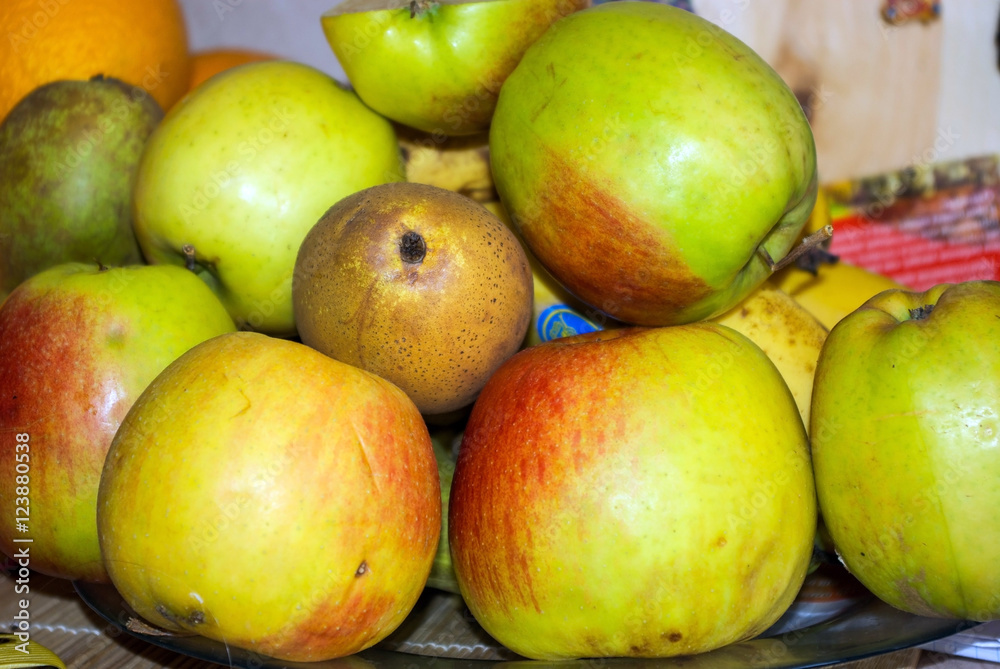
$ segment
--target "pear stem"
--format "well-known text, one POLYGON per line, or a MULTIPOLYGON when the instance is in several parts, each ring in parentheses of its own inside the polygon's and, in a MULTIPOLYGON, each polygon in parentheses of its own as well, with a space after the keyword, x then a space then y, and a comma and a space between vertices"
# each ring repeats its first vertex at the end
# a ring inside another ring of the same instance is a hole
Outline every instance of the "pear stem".
POLYGON ((186 269, 192 272, 196 272, 196 255, 194 246, 190 244, 184 244, 181 249, 185 259, 185 265, 186 269))
POLYGON ((832 238, 833 234, 833 226, 828 224, 819 230, 805 237, 799 245, 791 250, 787 255, 777 262, 775 262, 767 251, 763 246, 759 247, 758 253, 770 268, 772 274, 794 263, 796 259, 832 238))

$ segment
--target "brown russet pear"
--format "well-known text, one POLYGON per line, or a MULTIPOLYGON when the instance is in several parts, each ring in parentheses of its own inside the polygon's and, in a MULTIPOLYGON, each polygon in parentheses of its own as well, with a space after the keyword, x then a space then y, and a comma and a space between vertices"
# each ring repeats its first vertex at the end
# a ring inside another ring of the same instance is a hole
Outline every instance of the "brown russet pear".
POLYGON ((292 288, 295 317, 301 341, 330 356, 380 375, 404 389, 424 415, 443 414, 470 405, 495 369, 518 350, 530 322, 533 287, 531 270, 525 252, 512 231, 484 207, 461 194, 421 183, 390 183, 362 190, 337 202, 308 233, 298 252, 292 288))

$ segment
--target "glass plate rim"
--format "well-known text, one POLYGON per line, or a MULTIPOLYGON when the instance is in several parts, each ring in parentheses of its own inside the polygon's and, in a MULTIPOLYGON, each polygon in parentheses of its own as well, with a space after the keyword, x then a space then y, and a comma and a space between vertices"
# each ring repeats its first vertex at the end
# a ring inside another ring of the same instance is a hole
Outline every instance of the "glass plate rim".
POLYGON ((563 661, 467 659, 414 654, 380 648, 375 646, 346 657, 316 662, 284 661, 239 648, 229 649, 226 645, 201 636, 159 636, 128 629, 122 617, 135 615, 113 585, 73 581, 73 587, 85 604, 102 618, 129 635, 158 647, 201 660, 241 669, 358 669, 351 659, 361 659, 374 669, 494 669, 547 669, 664 669, 713 667, 737 669, 767 668, 772 669, 807 669, 857 661, 883 654, 907 649, 947 637, 980 624, 975 621, 918 616, 893 608, 873 595, 831 618, 799 629, 770 636, 761 636, 698 655, 657 658, 591 658, 563 661), (891 634, 841 652, 821 653, 811 657, 783 656, 789 648, 781 638, 792 636, 798 637, 791 647, 805 639, 821 638, 822 633, 849 624, 866 616, 882 625, 898 622, 907 633, 891 634), (758 659, 743 662, 733 654, 744 651, 758 659), (767 659, 768 647, 772 648, 771 659, 767 659))

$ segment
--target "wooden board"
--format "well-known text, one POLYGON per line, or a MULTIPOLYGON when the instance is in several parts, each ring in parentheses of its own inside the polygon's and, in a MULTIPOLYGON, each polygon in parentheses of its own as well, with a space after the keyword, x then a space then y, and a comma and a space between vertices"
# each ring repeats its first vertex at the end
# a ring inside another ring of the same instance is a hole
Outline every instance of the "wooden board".
POLYGON ((917 22, 894 26, 881 19, 882 0, 845 0, 818 2, 814 0, 771 0, 762 3, 745 0, 693 0, 695 11, 737 35, 762 55, 794 89, 811 94, 812 120, 822 181, 832 181, 900 168, 916 163, 963 158, 1000 151, 1000 125, 995 119, 1000 97, 1000 83, 995 40, 1000 2, 943 0, 941 19, 924 24, 917 22))

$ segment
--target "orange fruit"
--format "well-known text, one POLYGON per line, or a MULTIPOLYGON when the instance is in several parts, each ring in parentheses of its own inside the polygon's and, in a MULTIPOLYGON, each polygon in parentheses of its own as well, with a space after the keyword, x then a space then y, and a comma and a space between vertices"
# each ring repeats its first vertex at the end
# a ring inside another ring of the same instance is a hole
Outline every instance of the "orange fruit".
POLYGON ((188 90, 191 65, 184 17, 178 0, 87 0, 83 2, 63 0, 1 0, 0 6, 0 96, 0 120, 23 97, 39 86, 59 79, 87 79, 98 74, 118 78, 130 84, 144 87, 165 111, 188 90))
POLYGON ((206 80, 218 73, 242 64, 261 61, 277 59, 278 57, 272 54, 250 50, 231 48, 222 48, 197 52, 192 53, 192 70, 189 89, 193 89, 206 80))

